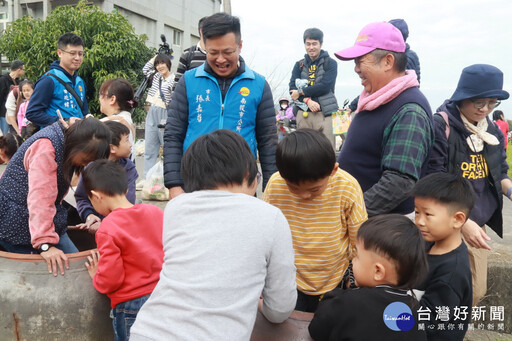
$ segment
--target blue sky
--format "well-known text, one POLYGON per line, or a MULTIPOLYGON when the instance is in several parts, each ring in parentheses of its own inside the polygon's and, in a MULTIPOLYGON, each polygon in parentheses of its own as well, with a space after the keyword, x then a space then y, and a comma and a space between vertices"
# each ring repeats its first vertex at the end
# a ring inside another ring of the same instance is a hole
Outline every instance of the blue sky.
MULTIPOLYGON (((320 0, 268 1, 232 0, 232 14, 240 17, 242 25, 242 37, 243 41, 242 56, 253 69, 267 77, 274 91, 275 99, 286 92, 293 64, 305 54, 302 38, 303 31, 310 27, 319 27, 324 33, 324 49, 332 55, 336 51, 352 46, 361 28, 371 22, 402 18, 407 21, 410 33, 407 41, 419 57, 421 66, 421 89, 425 94, 434 110, 454 92, 462 69, 472 64, 481 63, 491 64, 503 70, 505 80, 504 89, 512 94, 512 0, 475 0, 365 1, 353 1, 349 2, 320 0)), ((340 106, 346 98, 352 99, 362 91, 359 78, 353 71, 354 63, 338 61, 338 75, 336 87, 336 93, 340 106)), ((512 98, 500 105, 508 119, 512 119, 512 98)))

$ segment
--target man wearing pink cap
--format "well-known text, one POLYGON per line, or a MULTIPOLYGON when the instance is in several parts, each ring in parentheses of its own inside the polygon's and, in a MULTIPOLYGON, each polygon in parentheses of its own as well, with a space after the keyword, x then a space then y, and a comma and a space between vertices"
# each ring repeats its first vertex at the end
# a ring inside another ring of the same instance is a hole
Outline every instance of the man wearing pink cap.
POLYGON ((364 193, 365 202, 369 216, 387 213, 395 213, 408 214, 414 211, 414 203, 409 193, 416 181, 423 175, 434 140, 433 121, 430 107, 428 101, 418 88, 419 84, 415 73, 406 71, 407 56, 405 52, 406 48, 401 32, 390 23, 379 22, 369 24, 362 29, 353 46, 335 53, 336 57, 342 60, 355 60, 355 71, 358 75, 364 88, 360 96, 356 112, 338 159, 340 168, 348 172, 357 179, 364 193))

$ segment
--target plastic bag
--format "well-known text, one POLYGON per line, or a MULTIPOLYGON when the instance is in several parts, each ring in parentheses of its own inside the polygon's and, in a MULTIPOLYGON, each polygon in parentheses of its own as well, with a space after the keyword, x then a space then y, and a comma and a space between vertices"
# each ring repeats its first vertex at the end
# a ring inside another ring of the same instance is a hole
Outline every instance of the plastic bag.
POLYGON ((142 193, 142 200, 157 200, 162 201, 169 200, 169 191, 164 185, 163 162, 160 158, 153 167, 148 171, 146 179, 145 178, 142 193))
POLYGON ((135 151, 136 156, 140 156, 144 155, 145 149, 145 140, 141 139, 138 139, 135 143, 134 149, 135 151))
POLYGON ((349 128, 351 121, 351 116, 348 112, 347 110, 339 110, 341 111, 337 111, 332 114, 332 118, 333 134, 336 135, 346 134, 349 128))

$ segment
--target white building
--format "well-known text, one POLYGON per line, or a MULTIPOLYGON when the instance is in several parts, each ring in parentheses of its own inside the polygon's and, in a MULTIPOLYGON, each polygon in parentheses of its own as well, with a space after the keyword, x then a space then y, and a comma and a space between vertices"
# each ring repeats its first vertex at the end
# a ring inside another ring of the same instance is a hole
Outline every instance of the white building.
MULTIPOLYGON (((97 5, 105 12, 110 12, 116 9, 133 25, 137 34, 144 34, 148 37, 147 46, 157 48, 161 42, 160 35, 165 35, 174 52, 173 70, 176 69, 181 51, 195 44, 199 41, 197 25, 200 18, 219 12, 221 8, 221 0, 99 0, 89 0, 89 3, 97 5)), ((8 23, 28 14, 35 18, 46 18, 53 8, 64 5, 72 5, 77 4, 79 0, 0 0, 0 31, 3 31, 8 23)))

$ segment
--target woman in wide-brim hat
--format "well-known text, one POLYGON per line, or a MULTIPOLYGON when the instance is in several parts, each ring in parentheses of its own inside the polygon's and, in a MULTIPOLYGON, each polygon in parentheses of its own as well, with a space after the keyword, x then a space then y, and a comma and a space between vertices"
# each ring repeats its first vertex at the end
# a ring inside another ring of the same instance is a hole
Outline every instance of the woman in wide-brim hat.
POLYGON ((436 138, 429 164, 429 172, 441 171, 459 174, 470 182, 475 190, 476 198, 475 205, 462 229, 464 239, 468 245, 473 284, 473 305, 477 304, 480 299, 485 295, 487 278, 487 251, 491 249, 487 243, 490 239, 484 230, 486 224, 501 237, 503 232, 503 220, 502 216, 503 194, 511 200, 512 182, 507 174, 508 168, 504 146, 506 140, 500 130, 491 121, 488 116, 501 102, 509 97, 509 93, 503 89, 503 73, 496 67, 484 64, 476 64, 463 68, 455 93, 439 107, 435 116, 435 130, 436 138))

